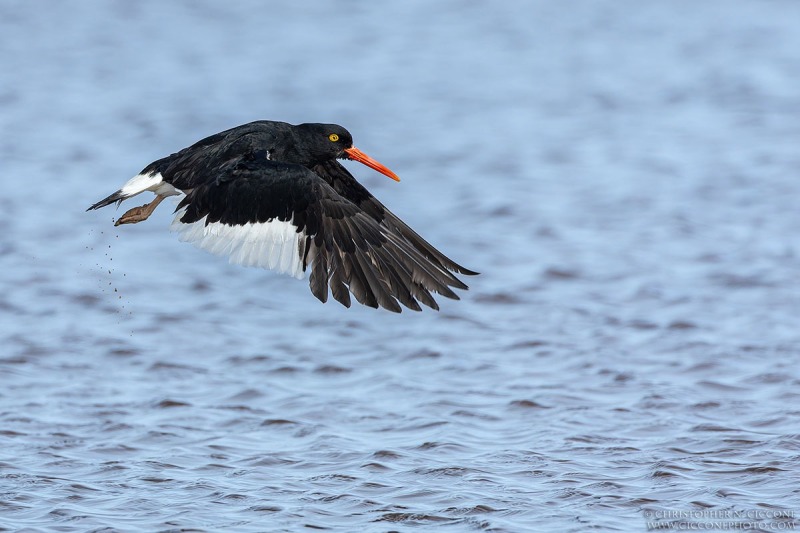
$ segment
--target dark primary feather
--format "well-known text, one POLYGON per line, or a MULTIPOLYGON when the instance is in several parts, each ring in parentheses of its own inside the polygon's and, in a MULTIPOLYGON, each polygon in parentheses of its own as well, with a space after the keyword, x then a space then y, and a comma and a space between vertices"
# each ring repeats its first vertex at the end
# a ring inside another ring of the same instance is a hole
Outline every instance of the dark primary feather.
MULTIPOLYGON (((365 213, 384 226, 391 229, 403 237, 430 260, 438 263, 449 270, 467 275, 477 275, 478 273, 467 269, 451 260, 426 241, 395 215, 378 200, 350 174, 348 170, 335 159, 318 164, 311 169, 326 181, 334 190, 357 206, 365 213)), ((454 286, 461 288, 467 288, 462 284, 454 286)))
POLYGON ((383 225, 360 207, 343 196, 316 174, 303 166, 272 161, 265 150, 255 150, 232 159, 217 169, 215 176, 191 190, 177 208, 187 208, 180 222, 191 223, 207 217, 206 221, 234 225, 274 220, 291 221, 305 236, 298 251, 304 258, 303 267, 312 269, 309 282, 313 294, 323 302, 327 300, 329 287, 335 299, 346 306, 350 305, 350 292, 363 305, 399 312, 402 304, 411 309, 420 310, 419 303, 438 309, 432 293, 459 299, 450 287, 467 288, 428 249, 421 249, 391 226, 383 225))

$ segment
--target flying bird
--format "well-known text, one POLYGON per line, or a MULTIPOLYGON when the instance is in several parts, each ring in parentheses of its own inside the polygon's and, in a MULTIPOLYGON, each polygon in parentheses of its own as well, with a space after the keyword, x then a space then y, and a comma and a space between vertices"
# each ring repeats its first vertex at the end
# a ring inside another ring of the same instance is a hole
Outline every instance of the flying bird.
POLYGON ((180 239, 215 254, 228 256, 230 263, 260 267, 303 278, 308 269, 311 292, 324 304, 329 295, 348 308, 351 304, 350 293, 363 305, 400 312, 400 304, 419 312, 420 304, 439 309, 432 293, 459 300, 453 289, 469 288, 454 273, 469 275, 478 274, 450 260, 391 212, 351 175, 338 159, 356 160, 396 181, 400 180, 392 171, 353 146, 352 135, 340 125, 311 123, 295 125, 274 121, 256 121, 217 133, 173 154, 149 164, 114 193, 89 207, 86 211, 121 202, 148 190, 156 195, 150 203, 126 211, 114 225, 137 223, 147 219, 166 197, 184 194, 176 209, 176 215, 170 229, 178 233, 180 239))

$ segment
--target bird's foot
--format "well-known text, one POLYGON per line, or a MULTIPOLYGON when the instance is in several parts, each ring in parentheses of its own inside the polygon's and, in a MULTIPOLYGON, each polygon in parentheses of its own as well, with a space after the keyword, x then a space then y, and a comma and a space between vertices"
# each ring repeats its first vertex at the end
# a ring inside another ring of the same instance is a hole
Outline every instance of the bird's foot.
POLYGON ((156 196, 156 198, 151 202, 147 204, 133 208, 124 213, 115 223, 115 226, 137 223, 145 220, 149 217, 164 198, 163 196, 156 196))
POLYGON ((118 225, 137 223, 147 219, 150 214, 146 208, 150 206, 148 204, 141 206, 132 208, 125 213, 115 222, 115 226, 120 226, 118 225))

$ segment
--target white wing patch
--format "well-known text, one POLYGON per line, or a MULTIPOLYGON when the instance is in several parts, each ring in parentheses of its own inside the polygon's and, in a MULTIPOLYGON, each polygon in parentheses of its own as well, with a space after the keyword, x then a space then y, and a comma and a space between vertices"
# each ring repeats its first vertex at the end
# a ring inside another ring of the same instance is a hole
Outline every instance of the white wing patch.
POLYGON ((295 226, 288 222, 276 220, 263 223, 249 223, 242 225, 229 225, 218 222, 213 222, 206 225, 206 217, 192 223, 186 224, 179 221, 187 209, 183 208, 177 212, 170 230, 179 233, 179 240, 191 243, 197 247, 217 255, 228 255, 230 263, 250 267, 259 267, 291 275, 299 279, 304 277, 300 247, 300 241, 306 237, 303 232, 298 233, 295 226))
POLYGON ((134 196, 142 192, 151 191, 162 196, 168 196, 180 194, 171 184, 164 182, 161 174, 157 173, 139 174, 130 179, 119 191, 127 198, 134 196))

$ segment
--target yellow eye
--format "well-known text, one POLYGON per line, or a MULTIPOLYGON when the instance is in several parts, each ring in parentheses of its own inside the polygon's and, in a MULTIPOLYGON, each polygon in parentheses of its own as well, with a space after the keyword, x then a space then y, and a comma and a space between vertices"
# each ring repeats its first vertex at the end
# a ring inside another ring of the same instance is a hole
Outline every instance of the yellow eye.
POLYGON ((328 136, 328 137, 331 142, 336 142, 339 140, 339 136, 337 134, 333 133, 328 136))

